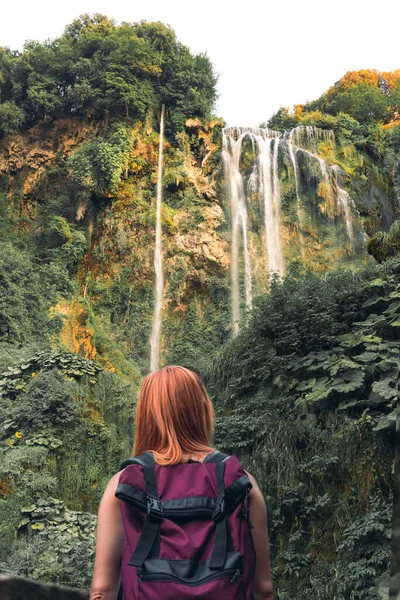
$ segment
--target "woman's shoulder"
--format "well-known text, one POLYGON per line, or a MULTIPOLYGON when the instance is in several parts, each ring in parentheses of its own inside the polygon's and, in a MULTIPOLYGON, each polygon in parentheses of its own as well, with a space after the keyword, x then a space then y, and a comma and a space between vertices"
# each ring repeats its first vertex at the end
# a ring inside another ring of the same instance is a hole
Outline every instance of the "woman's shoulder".
POLYGON ((115 494, 119 481, 120 476, 123 470, 121 470, 112 476, 109 480, 105 488, 103 495, 102 502, 110 503, 119 502, 116 497, 115 494))

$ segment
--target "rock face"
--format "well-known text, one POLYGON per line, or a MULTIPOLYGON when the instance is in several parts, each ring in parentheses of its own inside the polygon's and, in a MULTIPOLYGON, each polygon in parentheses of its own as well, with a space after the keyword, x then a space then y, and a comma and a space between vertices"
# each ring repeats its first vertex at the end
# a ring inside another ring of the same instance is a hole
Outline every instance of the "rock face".
POLYGON ((82 591, 67 587, 55 585, 48 585, 17 577, 11 577, 4 575, 0 575, 0 596, 1 600, 88 600, 89 596, 87 592, 82 591))

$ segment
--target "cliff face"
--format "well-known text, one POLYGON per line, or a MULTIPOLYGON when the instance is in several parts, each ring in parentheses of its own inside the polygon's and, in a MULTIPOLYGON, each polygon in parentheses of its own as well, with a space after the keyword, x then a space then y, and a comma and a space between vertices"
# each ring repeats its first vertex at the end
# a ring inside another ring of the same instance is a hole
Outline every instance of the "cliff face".
MULTIPOLYGON (((0 173, 3 195, 15 234, 32 239, 46 260, 59 248, 76 243, 77 233, 85 235, 87 246, 71 272, 76 282, 74 293, 52 307, 52 315, 63 320, 62 332, 53 336, 53 344, 98 360, 109 370, 128 376, 138 367, 147 371, 153 302, 154 268, 155 191, 158 135, 149 121, 123 127, 125 150, 120 151, 122 134, 113 147, 120 153, 118 165, 100 164, 104 179, 102 186, 91 181, 82 158, 90 144, 101 144, 116 135, 107 124, 60 118, 51 125, 37 125, 25 134, 2 139, 0 151, 0 173), (64 218, 63 238, 59 231, 50 238, 45 232, 54 225, 54 218, 64 218), (116 184, 109 183, 116 176, 116 184)), ((164 361, 181 360, 201 362, 211 348, 218 347, 230 334, 230 249, 231 221, 229 187, 221 163, 221 122, 190 119, 173 147, 165 141, 163 228, 163 253, 165 280, 163 315, 162 355, 164 361)), ((334 143, 319 144, 319 156, 340 169, 342 181, 352 198, 352 225, 358 246, 356 254, 350 249, 343 210, 334 198, 335 187, 327 187, 318 172, 320 166, 305 154, 298 157, 298 190, 301 197, 303 216, 303 252, 299 241, 294 170, 289 155, 282 153, 279 163, 281 195, 281 236, 286 266, 295 259, 318 271, 344 264, 355 265, 369 260, 365 248, 365 236, 390 227, 398 208, 383 186, 379 169, 354 148, 334 143)), ((249 197, 249 251, 256 295, 268 289, 268 256, 266 248, 262 201, 249 197)), ((249 149, 244 146, 242 159, 245 167, 249 149)))
MULTIPOLYGON (((55 215, 69 221, 86 236, 88 247, 77 269, 75 294, 53 307, 52 314, 63 319, 63 329, 53 342, 88 358, 97 357, 107 368, 121 372, 122 367, 115 364, 110 355, 120 349, 126 357, 146 369, 148 339, 151 326, 154 274, 155 186, 158 136, 148 124, 138 124, 126 131, 130 145, 120 182, 114 191, 100 194, 74 181, 67 159, 88 140, 99 139, 104 133, 101 126, 69 120, 59 120, 50 127, 37 126, 26 135, 3 140, 0 157, 0 174, 7 204, 8 217, 12 220, 15 234, 30 236, 40 247, 47 227, 55 215), (108 341, 99 344, 100 336, 108 341)), ((226 293, 227 274, 230 262, 228 242, 221 230, 226 222, 223 199, 217 194, 219 163, 214 159, 218 146, 218 134, 212 131, 220 125, 217 120, 202 127, 199 122, 191 121, 189 132, 180 134, 178 148, 165 143, 165 202, 163 212, 165 288, 164 309, 168 314, 164 347, 169 348, 188 311, 194 311, 197 320, 204 321, 206 313, 218 309, 216 301, 210 298, 211 288, 221 286, 226 293), (190 145, 196 143, 196 155, 190 145)), ((65 240, 46 240, 51 250, 65 240)))

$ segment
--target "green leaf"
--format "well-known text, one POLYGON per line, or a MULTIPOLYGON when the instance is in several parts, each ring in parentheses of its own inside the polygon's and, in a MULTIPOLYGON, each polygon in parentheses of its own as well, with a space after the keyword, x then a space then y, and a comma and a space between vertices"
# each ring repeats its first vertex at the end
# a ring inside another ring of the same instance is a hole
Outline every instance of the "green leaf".
POLYGON ((382 379, 384 380, 377 381, 372 384, 372 391, 378 394, 387 401, 397 396, 397 390, 389 385, 394 381, 391 379, 382 379))
MULTIPOLYGON (((362 331, 356 331, 358 332, 345 334, 338 337, 338 339, 344 347, 349 348, 355 347, 361 345, 365 341, 365 337, 362 331)), ((380 337, 379 340, 380 342, 380 337)))
POLYGON ((376 304, 382 300, 383 300, 382 296, 376 294, 366 300, 362 305, 362 308, 367 308, 376 304))
POLYGON ((36 530, 42 531, 45 527, 45 524, 42 522, 38 522, 36 523, 31 525, 31 529, 36 530))
POLYGON ((344 410, 352 407, 360 403, 361 402, 356 399, 353 399, 349 400, 343 401, 338 405, 338 409, 340 410, 344 410))
POLYGON ((36 510, 37 506, 32 504, 30 507, 27 507, 21 508, 21 512, 24 513, 26 512, 29 513, 35 510, 36 510))
POLYGON ((304 380, 299 383, 296 387, 296 390, 301 391, 305 391, 313 388, 316 383, 317 379, 313 378, 309 380, 304 380))
POLYGON ((385 286, 385 281, 379 278, 376 279, 371 281, 370 284, 371 287, 381 287, 385 286))
POLYGON ((332 388, 336 391, 342 393, 348 393, 356 390, 360 388, 363 384, 365 378, 365 374, 363 371, 349 370, 339 375, 333 379, 332 384, 332 388))
POLYGON ((390 413, 386 415, 383 415, 379 420, 377 424, 373 429, 373 431, 380 431, 386 429, 390 429, 395 427, 397 410, 395 409, 390 413))
POLYGON ((367 351, 359 355, 355 356, 354 355, 354 359, 360 362, 367 363, 371 363, 379 357, 379 354, 375 352, 367 351))
POLYGON ((305 400, 310 403, 316 402, 323 399, 328 397, 333 390, 334 389, 330 386, 325 385, 329 382, 329 379, 326 377, 317 380, 315 385, 312 391, 305 396, 305 400))
POLYGON ((362 336, 362 341, 363 341, 368 344, 373 344, 382 342, 382 338, 374 334, 369 334, 364 336, 362 336))
POLYGON ((379 394, 375 392, 371 392, 369 395, 368 400, 368 404, 373 406, 375 405, 384 404, 386 401, 386 399, 379 394))
POLYGON ((382 314, 380 315, 373 313, 364 321, 359 321, 354 323, 354 325, 358 325, 358 326, 367 328, 372 327, 386 323, 386 317, 382 314))
POLYGON ((26 517, 26 518, 23 519, 19 522, 17 527, 20 528, 24 526, 30 522, 30 519, 26 517))

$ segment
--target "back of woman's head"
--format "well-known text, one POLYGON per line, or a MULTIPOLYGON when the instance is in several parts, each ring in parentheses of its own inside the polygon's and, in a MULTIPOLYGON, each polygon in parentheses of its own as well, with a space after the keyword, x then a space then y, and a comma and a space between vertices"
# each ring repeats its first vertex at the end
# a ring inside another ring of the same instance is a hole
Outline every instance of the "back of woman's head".
POLYGON ((214 414, 213 408, 210 400, 198 374, 189 368, 178 366, 167 366, 158 371, 153 372, 144 379, 140 390, 136 416, 135 439, 134 452, 136 456, 144 452, 153 451, 156 462, 163 465, 180 463, 183 455, 199 456, 212 451, 211 442, 214 414))

